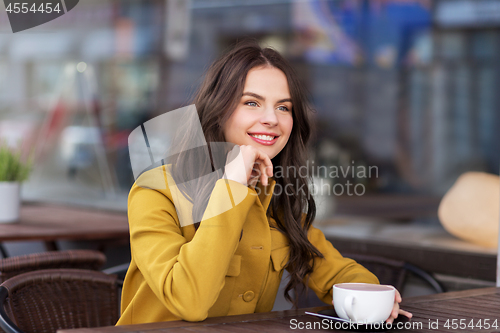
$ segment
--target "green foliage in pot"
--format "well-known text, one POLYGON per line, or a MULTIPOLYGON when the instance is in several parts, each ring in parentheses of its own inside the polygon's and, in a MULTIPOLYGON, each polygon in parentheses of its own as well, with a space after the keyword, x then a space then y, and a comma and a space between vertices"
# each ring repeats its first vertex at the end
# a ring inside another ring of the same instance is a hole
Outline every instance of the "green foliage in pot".
POLYGON ((20 182, 25 181, 28 177, 31 170, 31 162, 24 162, 21 157, 21 153, 20 150, 16 151, 12 150, 5 142, 0 142, 0 182, 20 182))

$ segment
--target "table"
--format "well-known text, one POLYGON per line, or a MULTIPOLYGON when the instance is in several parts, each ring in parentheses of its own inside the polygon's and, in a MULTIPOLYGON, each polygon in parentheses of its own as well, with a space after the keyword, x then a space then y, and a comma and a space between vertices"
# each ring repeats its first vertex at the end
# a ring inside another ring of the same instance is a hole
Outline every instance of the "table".
POLYGON ((79 208, 68 206, 49 204, 28 204, 22 206, 20 212, 20 218, 18 222, 6 224, 0 224, 0 242, 15 241, 44 241, 48 250, 57 250, 57 246, 55 242, 59 240, 119 240, 128 241, 129 237, 128 219, 126 213, 114 212, 100 210, 79 208))
POLYGON ((419 321, 423 323, 423 329, 418 332, 500 332, 500 288, 496 287, 485 288, 415 297, 409 299, 403 303, 403 307, 414 314, 413 322, 419 321), (485 325, 486 319, 489 319, 490 329, 476 327, 472 329, 468 326, 471 322, 475 325, 481 324, 485 325), (465 329, 460 322, 465 323, 465 329), (496 327, 490 326, 496 322, 496 327), (444 327, 448 322, 449 328, 444 327))
MULTIPOLYGON (((396 332, 426 332, 430 333, 443 332, 500 332, 500 288, 494 287, 416 297, 405 299, 402 306, 413 313, 413 320, 400 323, 409 329, 392 329, 396 332), (470 330, 467 326, 472 321, 474 325, 483 324, 483 330, 476 327, 470 330), (489 319, 490 329, 484 329, 485 319, 489 319), (466 325, 466 329, 460 329, 461 323, 466 325), (496 322, 498 327, 490 327, 496 322), (444 327, 448 324, 449 328, 444 327)), ((322 319, 306 315, 305 311, 315 312, 329 307, 315 308, 252 314, 210 318, 202 322, 195 322, 177 321, 132 325, 59 330, 58 333, 125 333, 194 332, 234 332, 239 333, 306 331, 292 328, 316 324, 318 329, 307 329, 307 332, 345 332, 334 328, 329 330, 321 329, 322 319)))

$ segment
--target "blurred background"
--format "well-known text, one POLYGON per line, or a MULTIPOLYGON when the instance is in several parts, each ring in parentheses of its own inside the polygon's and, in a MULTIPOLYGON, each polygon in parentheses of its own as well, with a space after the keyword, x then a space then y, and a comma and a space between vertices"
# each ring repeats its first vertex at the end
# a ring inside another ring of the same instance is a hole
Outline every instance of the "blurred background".
MULTIPOLYGON (((242 38, 251 37, 282 52, 294 65, 307 87, 316 113, 317 133, 313 147, 316 165, 377 166, 378 177, 351 181, 365 182, 367 194, 376 193, 440 197, 463 171, 476 170, 499 174, 499 96, 497 92, 500 76, 500 3, 496 1, 359 0, 271 1, 192 0, 188 1, 86 1, 79 2, 77 8, 51 22, 13 35, 4 10, 0 19, 0 96, 1 136, 14 143, 20 140, 36 152, 35 171, 22 192, 30 200, 71 200, 119 207, 133 182, 127 147, 128 133, 144 121, 170 110, 189 104, 207 66, 228 47, 242 38)), ((434 201, 421 199, 427 206, 434 201)))
POLYGON ((362 196, 328 194, 320 199, 320 217, 328 219, 331 214, 365 216, 438 226, 437 210, 440 200, 461 173, 472 170, 498 174, 500 163, 500 61, 500 1, 492 0, 269 0, 162 0, 120 1, 84 0, 68 13, 48 23, 13 35, 5 11, 0 16, 0 136, 34 154, 34 170, 22 193, 25 201, 50 201, 125 211, 128 192, 134 180, 129 159, 127 141, 130 132, 145 121, 163 113, 189 104, 209 64, 239 39, 250 37, 276 49, 292 62, 308 90, 315 113, 316 131, 310 155, 316 166, 360 167, 377 166, 377 175, 372 177, 317 175, 331 184, 362 184, 366 191, 362 196))

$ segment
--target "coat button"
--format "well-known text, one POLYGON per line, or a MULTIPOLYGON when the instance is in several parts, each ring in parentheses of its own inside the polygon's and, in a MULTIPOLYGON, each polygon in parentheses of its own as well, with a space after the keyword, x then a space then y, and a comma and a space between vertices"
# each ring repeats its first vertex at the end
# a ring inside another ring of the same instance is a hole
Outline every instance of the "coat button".
POLYGON ((243 298, 244 301, 249 302, 253 300, 255 296, 254 292, 252 291, 248 291, 244 293, 243 298))

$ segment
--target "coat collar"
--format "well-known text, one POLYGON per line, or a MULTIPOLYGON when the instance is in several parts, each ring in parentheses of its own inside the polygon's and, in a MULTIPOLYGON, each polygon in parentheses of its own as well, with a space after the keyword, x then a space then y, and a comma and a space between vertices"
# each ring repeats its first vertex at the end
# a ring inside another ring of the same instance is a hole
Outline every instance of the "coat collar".
POLYGON ((267 186, 263 186, 261 182, 259 181, 255 189, 259 197, 259 199, 265 211, 267 212, 274 190, 276 183, 276 182, 273 178, 269 178, 269 183, 267 186))

